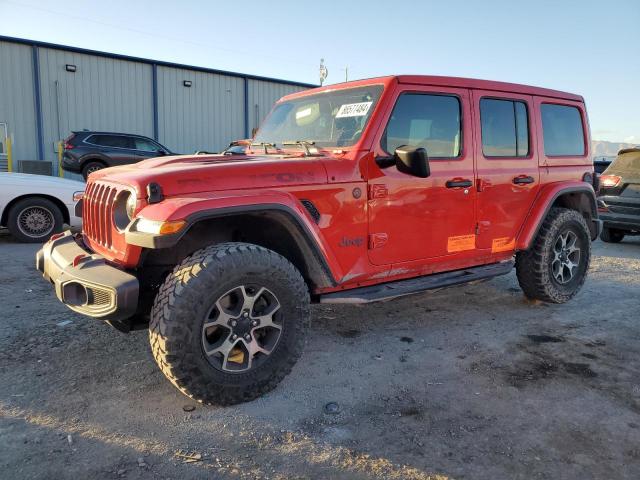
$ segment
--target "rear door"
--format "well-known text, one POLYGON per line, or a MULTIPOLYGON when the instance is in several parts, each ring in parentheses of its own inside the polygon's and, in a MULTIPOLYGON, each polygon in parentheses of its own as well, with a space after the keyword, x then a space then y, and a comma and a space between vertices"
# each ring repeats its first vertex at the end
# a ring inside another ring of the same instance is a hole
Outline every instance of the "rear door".
POLYGON ((85 142, 101 147, 100 152, 110 158, 109 166, 115 166, 133 163, 141 160, 136 154, 135 146, 132 138, 126 135, 96 134, 89 137, 85 142))
POLYGON ((384 120, 374 144, 375 155, 383 157, 391 157, 398 146, 407 145, 426 148, 429 159, 431 174, 428 178, 418 178, 399 171, 395 165, 380 169, 369 180, 369 259, 375 265, 385 265, 427 259, 448 259, 472 254, 475 247, 475 195, 469 90, 463 89, 400 84, 394 94, 394 100, 383 115, 384 120))
POLYGON ((538 156, 535 146, 535 123, 533 112, 533 100, 531 96, 490 91, 474 90, 472 94, 473 102, 475 131, 477 132, 476 151, 476 160, 477 178, 476 184, 478 229, 477 248, 493 253, 509 252, 515 250, 515 238, 537 193, 540 181, 538 163, 538 156))

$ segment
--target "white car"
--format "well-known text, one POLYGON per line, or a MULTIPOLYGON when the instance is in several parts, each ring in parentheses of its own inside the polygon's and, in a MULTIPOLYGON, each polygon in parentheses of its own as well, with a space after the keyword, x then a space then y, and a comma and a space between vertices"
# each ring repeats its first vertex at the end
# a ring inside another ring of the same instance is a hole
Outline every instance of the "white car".
POLYGON ((81 217, 75 216, 75 205, 82 197, 85 187, 85 183, 61 178, 39 175, 0 172, 0 226, 7 227, 14 237, 23 242, 36 243, 46 241, 52 234, 61 232, 64 224, 76 227, 81 225, 81 217))

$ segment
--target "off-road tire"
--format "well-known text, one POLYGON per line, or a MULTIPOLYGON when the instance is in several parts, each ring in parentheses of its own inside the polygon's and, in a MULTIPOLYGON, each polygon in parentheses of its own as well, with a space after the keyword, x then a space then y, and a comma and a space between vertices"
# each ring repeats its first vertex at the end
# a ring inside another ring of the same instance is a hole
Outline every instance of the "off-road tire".
POLYGON ((103 162, 90 160, 82 166, 82 175, 85 181, 87 181, 89 175, 93 172, 107 167, 103 162))
POLYGON ((600 239, 604 242, 609 243, 619 243, 623 240, 625 235, 624 232, 616 229, 612 229, 604 226, 600 235, 600 239))
POLYGON ((155 299, 150 318, 149 337, 153 355, 162 372, 181 392, 199 402, 207 404, 228 405, 252 400, 273 389, 290 371, 302 353, 309 324, 310 302, 307 286, 299 271, 285 258, 275 252, 256 245, 244 243, 223 243, 210 246, 197 251, 177 265, 161 286, 155 299), (221 295, 244 282, 263 285, 276 295, 283 313, 282 328, 277 345, 263 363, 242 373, 228 373, 215 368, 208 360, 202 345, 202 330, 207 312, 221 295))
POLYGON ((551 209, 541 226, 529 249, 516 253, 516 272, 520 286, 528 298, 551 303, 562 303, 566 302, 576 295, 584 283, 590 263, 591 241, 589 229, 585 219, 579 212, 569 209, 556 207, 551 209), (581 251, 578 269, 574 278, 566 284, 559 283, 553 275, 551 266, 554 256, 553 247, 559 236, 568 230, 572 231, 579 238, 581 251))
POLYGON ((7 227, 14 238, 23 243, 43 243, 49 239, 51 235, 62 232, 64 221, 63 215, 59 207, 49 199, 41 197, 28 197, 18 201, 10 208, 7 220, 7 227), (20 217, 26 213, 28 209, 42 209, 43 214, 48 218, 51 223, 51 228, 39 235, 36 230, 30 235, 28 231, 23 232, 24 229, 19 226, 20 217))

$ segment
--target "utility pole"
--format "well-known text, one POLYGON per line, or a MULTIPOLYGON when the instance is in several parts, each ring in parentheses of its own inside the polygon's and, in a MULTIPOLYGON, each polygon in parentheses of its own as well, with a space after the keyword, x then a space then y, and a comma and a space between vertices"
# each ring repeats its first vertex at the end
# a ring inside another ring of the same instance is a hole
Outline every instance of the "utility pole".
POLYGON ((349 69, 348 65, 346 66, 345 67, 345 82, 348 82, 348 69, 349 69))

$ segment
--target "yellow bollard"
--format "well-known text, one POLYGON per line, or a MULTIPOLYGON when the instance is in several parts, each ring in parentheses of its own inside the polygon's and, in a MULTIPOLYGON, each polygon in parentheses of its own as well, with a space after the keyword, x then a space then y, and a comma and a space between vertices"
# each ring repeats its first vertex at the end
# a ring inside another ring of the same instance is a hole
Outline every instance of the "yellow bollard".
POLYGON ((7 137, 6 139, 7 157, 7 169, 8 173, 13 171, 12 158, 12 142, 11 137, 7 137))
POLYGON ((62 162, 63 142, 59 140, 58 145, 58 176, 62 178, 64 177, 64 172, 62 168, 62 162))

